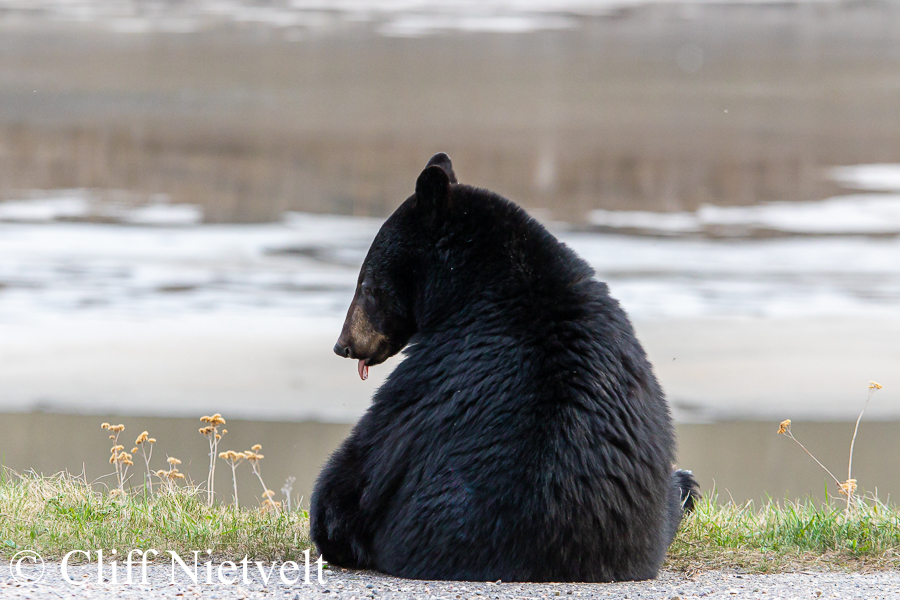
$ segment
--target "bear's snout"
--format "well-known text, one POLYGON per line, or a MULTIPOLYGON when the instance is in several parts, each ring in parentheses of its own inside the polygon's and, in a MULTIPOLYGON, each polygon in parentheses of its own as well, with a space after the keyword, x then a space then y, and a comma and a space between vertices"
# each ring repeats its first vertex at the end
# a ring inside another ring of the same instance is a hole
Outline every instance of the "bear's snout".
POLYGON ((343 358, 358 358, 360 354, 364 352, 365 348, 361 348, 359 336, 355 335, 351 324, 352 319, 348 315, 348 319, 345 323, 333 349, 336 354, 343 358))

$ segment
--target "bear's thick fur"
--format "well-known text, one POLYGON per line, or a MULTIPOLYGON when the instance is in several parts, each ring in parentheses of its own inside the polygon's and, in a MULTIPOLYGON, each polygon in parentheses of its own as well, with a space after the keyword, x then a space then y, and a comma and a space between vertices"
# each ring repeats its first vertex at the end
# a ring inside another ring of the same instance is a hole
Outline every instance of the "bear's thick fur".
POLYGON ((360 376, 406 346, 406 355, 374 397, 373 404, 321 472, 311 499, 311 538, 329 563, 354 568, 368 568, 407 578, 486 581, 610 581, 654 578, 687 506, 693 504, 697 485, 688 472, 672 471, 675 444, 669 408, 626 315, 588 265, 515 204, 489 191, 457 184, 448 156, 438 153, 419 176, 414 194, 386 221, 370 247, 335 353, 359 360, 360 376))

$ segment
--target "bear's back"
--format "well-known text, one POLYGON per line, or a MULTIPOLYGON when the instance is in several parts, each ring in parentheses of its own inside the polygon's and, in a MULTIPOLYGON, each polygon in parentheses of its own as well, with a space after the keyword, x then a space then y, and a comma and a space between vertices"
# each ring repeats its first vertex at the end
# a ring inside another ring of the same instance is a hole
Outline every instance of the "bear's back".
POLYGON ((518 297, 500 312, 490 304, 455 323, 415 338, 404 359, 376 395, 371 411, 362 422, 386 452, 370 456, 371 479, 393 487, 391 504, 384 509, 378 537, 373 542, 381 570, 416 577, 445 573, 447 578, 479 579, 482 574, 506 572, 510 579, 544 580, 549 579, 606 580, 653 577, 661 561, 673 443, 668 408, 625 315, 600 282, 582 278, 549 305, 541 298, 518 297), (532 326, 509 316, 516 312, 532 316, 532 326), (442 553, 427 552, 436 546, 445 549, 442 553), (521 573, 522 565, 531 565, 529 573, 521 573), (634 529, 635 520, 647 525, 634 529))

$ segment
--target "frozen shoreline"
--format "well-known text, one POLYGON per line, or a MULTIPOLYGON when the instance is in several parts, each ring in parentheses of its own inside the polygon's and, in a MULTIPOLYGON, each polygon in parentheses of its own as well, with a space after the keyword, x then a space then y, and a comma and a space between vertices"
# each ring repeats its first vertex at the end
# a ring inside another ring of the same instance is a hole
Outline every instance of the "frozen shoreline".
MULTIPOLYGON (((397 359, 372 370, 372 380, 359 382, 354 365, 331 354, 365 253, 381 223, 381 219, 291 213, 280 223, 256 225, 196 225, 196 213, 179 205, 105 206, 71 193, 0 205, 0 271, 0 410, 187 416, 216 411, 243 418, 353 422, 365 410, 375 389, 397 359), (58 221, 100 214, 115 216, 125 224, 58 221)), ((875 379, 887 387, 866 415, 873 419, 900 419, 900 405, 893 390, 900 389, 900 348, 894 342, 900 335, 900 236, 866 236, 853 229, 853 203, 841 200, 819 223, 825 235, 724 240, 693 235, 658 236, 579 232, 557 223, 550 228, 593 266, 631 317, 681 422, 744 418, 830 420, 853 420, 868 380, 875 379)), ((732 209, 732 223, 753 224, 772 212, 768 206, 732 209)), ((809 204, 779 205, 776 225, 801 222, 809 204)), ((875 171, 855 185, 895 186, 896 166, 875 171)), ((885 210, 894 211, 900 197, 894 193, 885 210)))
MULTIPOLYGON (((211 24, 247 24, 278 29, 296 28, 317 29, 337 26, 343 22, 371 21, 382 25, 378 28, 382 35, 396 37, 420 36, 445 31, 519 33, 575 27, 572 17, 607 16, 623 10, 649 5, 674 4, 673 0, 562 0, 555 2, 544 0, 494 0, 475 2, 468 0, 445 1, 438 5, 420 0, 397 2, 393 0, 362 1, 358 0, 293 0, 289 2, 238 0, 192 0, 178 3, 102 2, 95 0, 30 0, 0 0, 0 9, 5 9, 8 24, 15 25, 23 21, 36 20, 65 23, 96 23, 116 33, 135 34, 154 32, 191 33, 211 24)), ((838 0, 793 0, 797 4, 836 4, 838 0)), ((732 0, 697 0, 696 4, 727 4, 732 0)), ((744 0, 744 3, 760 5, 777 4, 772 0, 744 0)))
MULTIPOLYGON (((341 319, 242 319, 230 323, 214 317, 111 325, 100 320, 61 321, 44 327, 0 325, 0 412, 42 410, 48 412, 192 417, 217 411, 235 418, 351 423, 367 409, 371 396, 398 358, 370 371, 370 380, 360 382, 353 362, 333 356, 331 348, 340 330, 341 319)), ((869 379, 886 386, 866 412, 866 420, 900 420, 900 375, 895 366, 900 363, 900 319, 862 318, 772 319, 733 318, 727 319, 638 320, 635 327, 680 422, 704 422, 734 419, 780 419, 852 421, 861 409, 869 379)))
MULTIPOLYGON (((249 317, 343 317, 360 265, 382 220, 372 218, 288 213, 282 222, 252 225, 198 225, 198 208, 161 202, 132 206, 100 202, 87 190, 74 190, 52 197, 0 203, 0 324, 32 322, 45 318, 100 317, 114 322, 215 314, 230 319, 249 317), (81 220, 94 218, 116 219, 111 224, 81 220)), ((581 231, 556 222, 549 227, 591 265, 633 318, 767 317, 780 318, 900 316, 900 195, 892 188, 889 193, 848 195, 813 203, 781 203, 744 207, 703 207, 695 213, 608 212, 594 220, 608 229, 604 232, 581 231), (702 228, 727 226, 729 235, 698 235, 702 228), (759 238, 751 234, 760 227, 780 235, 759 238)), ((885 165, 893 176, 900 174, 900 165, 885 165)))

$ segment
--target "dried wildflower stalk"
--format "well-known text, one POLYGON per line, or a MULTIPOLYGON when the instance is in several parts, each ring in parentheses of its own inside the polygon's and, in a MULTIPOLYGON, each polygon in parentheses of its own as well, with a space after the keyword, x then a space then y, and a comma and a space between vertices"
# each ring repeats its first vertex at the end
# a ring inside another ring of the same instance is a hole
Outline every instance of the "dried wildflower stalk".
POLYGON ((236 475, 236 466, 246 459, 246 454, 243 452, 237 452, 230 450, 219 454, 219 458, 223 459, 230 465, 232 473, 233 483, 234 503, 236 508, 239 508, 236 475))
POLYGON ((100 427, 113 433, 108 438, 113 441, 109 463, 114 465, 118 488, 117 494, 125 495, 124 487, 124 483, 127 477, 128 467, 133 465, 132 459, 132 455, 124 451, 124 446, 118 443, 119 434, 125 429, 124 424, 114 425, 104 422, 100 427))
POLYGON ((135 441, 136 447, 131 451, 136 454, 140 450, 144 460, 146 469, 146 482, 148 491, 152 493, 152 482, 151 471, 149 465, 150 460, 152 456, 153 446, 157 439, 150 437, 147 431, 143 431, 135 441))
POLYGON ((249 462, 253 471, 256 475, 260 482, 264 491, 263 496, 267 499, 263 501, 263 507, 272 509, 278 512, 278 503, 271 500, 271 498, 275 493, 269 490, 262 479, 259 465, 259 461, 263 459, 264 455, 258 452, 262 449, 260 444, 255 444, 248 450, 244 452, 246 460, 249 462))
POLYGON ((227 431, 223 429, 221 435, 218 431, 218 427, 225 424, 226 422, 219 412, 211 416, 203 416, 200 420, 208 425, 199 429, 199 433, 208 439, 210 450, 209 454, 210 462, 207 483, 207 505, 212 506, 214 495, 214 481, 218 442, 227 431))
POLYGON ((263 495, 265 499, 262 503, 261 508, 265 511, 273 510, 277 513, 281 505, 281 503, 272 499, 275 493, 271 490, 266 490, 263 495))
POLYGON ((870 381, 868 388, 869 390, 865 404, 857 419, 855 426, 854 433, 851 441, 848 464, 848 477, 845 483, 846 487, 842 487, 841 492, 847 494, 847 509, 848 511, 856 488, 856 480, 852 478, 852 467, 854 446, 858 431, 859 424, 871 398, 876 391, 884 387, 874 381, 870 381))
POLYGON ((833 473, 818 460, 801 442, 794 437, 790 429, 791 423, 791 419, 787 419, 781 422, 777 433, 785 435, 796 442, 812 459, 828 473, 839 487, 843 484, 833 475, 833 473))
POLYGON ((290 476, 286 479, 285 483, 281 489, 286 498, 286 504, 287 510, 289 513, 292 509, 291 504, 291 495, 293 487, 293 483, 297 480, 294 476, 290 476))
POLYGON ((810 457, 830 475, 837 485, 840 494, 846 497, 846 507, 845 512, 849 512, 854 500, 854 494, 857 489, 857 480, 852 477, 852 465, 854 448, 860 422, 871 398, 876 391, 884 387, 872 380, 868 385, 869 392, 864 406, 857 419, 856 424, 850 446, 850 450, 848 464, 848 477, 846 481, 842 482, 837 479, 801 442, 794 437, 790 429, 791 424, 791 420, 787 419, 781 422, 777 433, 785 435, 796 442, 810 457))
POLYGON ((173 492, 176 486, 177 486, 176 481, 185 478, 184 474, 179 471, 177 467, 182 461, 174 457, 167 457, 167 462, 169 465, 169 470, 158 470, 155 473, 166 487, 169 492, 173 492))

